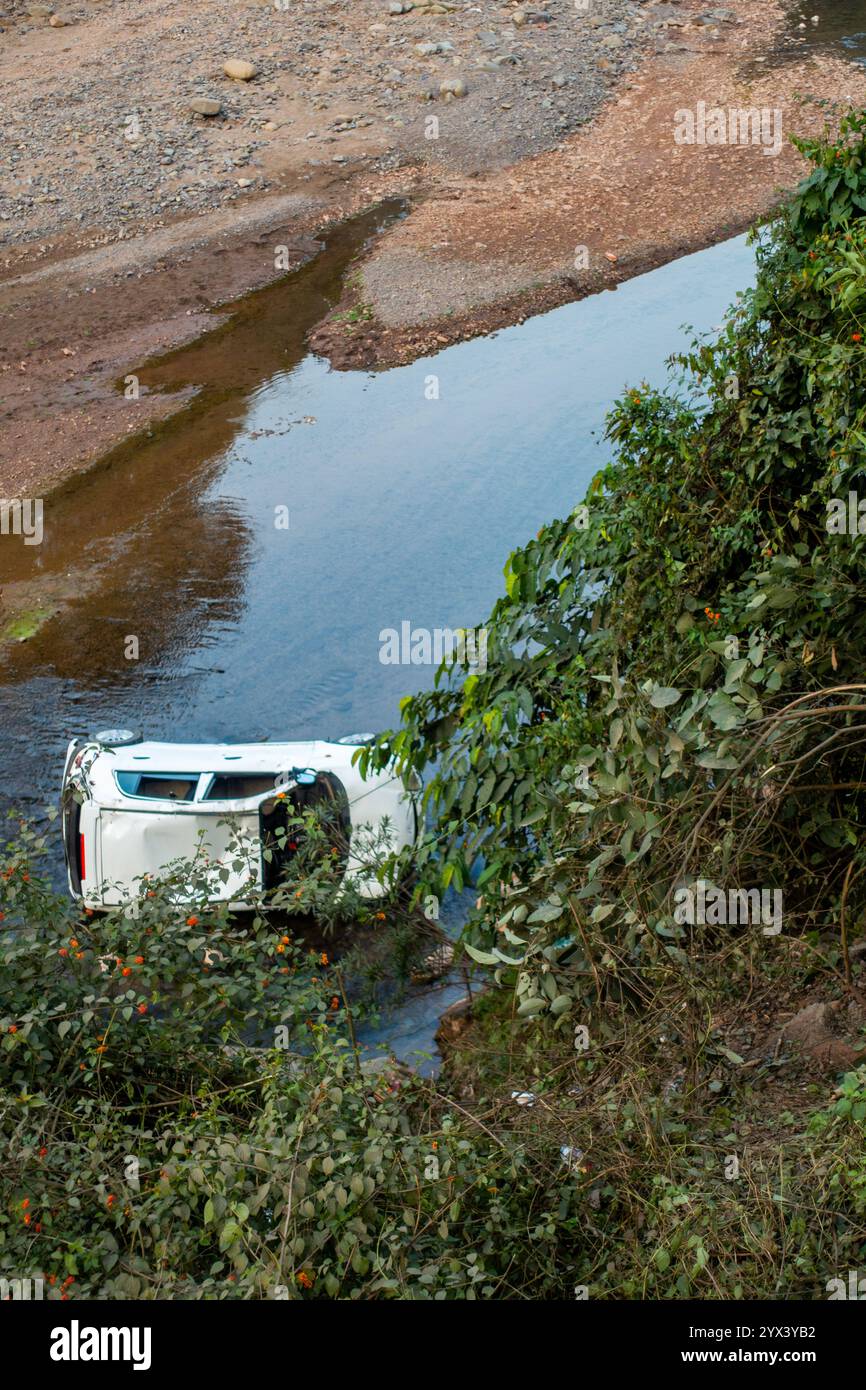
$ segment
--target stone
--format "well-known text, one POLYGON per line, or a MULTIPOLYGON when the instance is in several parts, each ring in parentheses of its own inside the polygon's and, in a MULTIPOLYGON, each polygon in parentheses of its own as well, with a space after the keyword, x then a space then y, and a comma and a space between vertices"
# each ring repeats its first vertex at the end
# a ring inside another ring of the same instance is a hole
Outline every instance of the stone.
POLYGON ((212 117, 220 114, 222 107, 220 101, 210 98, 196 97, 190 103, 190 108, 192 112, 203 116, 212 117))
POLYGON ((556 89, 560 89, 566 87, 569 80, 566 74, 562 73, 557 73, 551 79, 551 84, 556 89))
POLYGON ((52 27, 64 27, 69 23, 68 19, 61 15, 56 14, 52 14, 49 19, 49 25, 52 27))
POLYGON ((248 82, 257 76, 257 70, 253 64, 245 60, 235 59, 229 59, 224 64, 223 70, 226 76, 234 80, 248 82))
POLYGON ((442 81, 439 86, 439 93, 447 99, 452 98, 464 98, 468 93, 468 86, 464 78, 457 77, 449 77, 442 81))

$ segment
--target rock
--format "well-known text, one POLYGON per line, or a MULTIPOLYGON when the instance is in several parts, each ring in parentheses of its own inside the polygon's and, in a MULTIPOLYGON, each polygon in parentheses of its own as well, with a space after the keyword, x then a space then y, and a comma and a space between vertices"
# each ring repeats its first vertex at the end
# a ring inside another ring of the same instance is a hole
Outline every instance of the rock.
POLYGON ((52 14, 49 19, 49 25, 52 27, 64 27, 69 23, 68 19, 61 15, 56 14, 52 14))
POLYGON ((191 111, 202 116, 212 117, 220 114, 222 107, 219 100, 207 98, 194 98, 190 104, 191 111))
POLYGON ((435 1039, 441 1050, 445 1050, 449 1044, 453 1043, 464 1031, 470 1027, 472 1019, 472 1001, 467 995, 448 1007, 441 1016, 440 1023, 435 1035, 435 1039))
POLYGON ((517 27, 522 27, 526 22, 526 13, 522 10, 519 9, 514 11, 511 17, 512 23, 517 27))
POLYGON ((453 945, 449 942, 442 942, 411 972, 412 982, 416 984, 427 984, 439 979, 448 972, 453 962, 454 950, 453 945))
POLYGON ((557 73, 551 79, 551 84, 556 89, 564 88, 568 83, 569 79, 565 73, 557 73))
POLYGON ((862 1010, 857 1013, 856 1006, 849 1006, 847 1019, 841 1016, 842 1004, 817 1002, 804 1007, 783 1027, 782 1034, 785 1040, 797 1043, 809 1059, 832 1071, 851 1069, 862 1060, 862 1047, 855 1049, 846 1038, 839 1036, 840 1029, 850 1032, 862 1029, 862 1010))
POLYGON ((223 71, 230 79, 247 82, 257 76, 257 70, 253 64, 245 60, 235 59, 229 59, 224 64, 223 71))
POLYGON ((468 93, 469 89, 465 79, 458 77, 450 77, 442 81, 439 86, 439 93, 447 99, 454 98, 464 98, 468 93))

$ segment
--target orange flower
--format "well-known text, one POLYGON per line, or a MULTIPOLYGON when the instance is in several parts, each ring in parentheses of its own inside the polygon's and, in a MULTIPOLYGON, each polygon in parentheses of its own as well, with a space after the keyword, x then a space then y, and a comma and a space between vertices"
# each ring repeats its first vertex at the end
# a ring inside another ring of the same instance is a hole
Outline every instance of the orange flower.
POLYGON ((327 953, 322 952, 320 956, 320 964, 326 967, 329 963, 329 959, 327 953))
POLYGON ((127 966, 123 968, 122 972, 121 972, 124 977, 127 977, 132 974, 132 968, 127 966))
POLYGON ((386 914, 382 911, 380 911, 375 914, 375 918, 382 921, 386 920, 386 914))
POLYGON ((22 1209, 25 1210, 30 1206, 30 1201, 29 1197, 25 1197, 20 1204, 22 1209))
POLYGON ((853 333, 851 336, 853 342, 860 342, 862 337, 861 333, 853 333))
POLYGON ((285 946, 280 942, 276 947, 277 953, 285 953, 285 946))
POLYGON ((59 954, 64 957, 68 955, 68 949, 64 947, 59 949, 59 954))
POLYGON ((109 1194, 106 1199, 106 1204, 110 1209, 116 1201, 116 1197, 112 1194, 109 1194))
POLYGON ((24 1214, 23 1220, 24 1224, 29 1226, 31 1222, 31 1217, 30 1213, 24 1214))
POLYGON ((90 908, 85 908, 85 916, 92 917, 94 914, 94 910, 90 908))
POLYGON ((313 1280, 306 1272, 302 1271, 297 1274, 297 1281, 300 1286, 306 1289, 312 1288, 313 1284, 313 1280))
POLYGON ((191 914, 186 920, 186 925, 193 927, 197 926, 199 920, 197 916, 191 914))
POLYGON ((72 948, 78 948, 80 943, 75 937, 71 938, 69 943, 72 948))
POLYGON ((95 1051, 100 1054, 104 1053, 107 1049, 107 1045, 101 1044, 96 1047, 95 1051))
POLYGON ((143 1014, 147 1012, 147 1003, 143 1002, 138 1005, 137 1010, 139 1014, 143 1014))
POLYGON ((134 963, 140 965, 144 963, 144 956, 139 955, 134 958, 134 963))
POLYGON ((281 939, 283 944, 290 944, 290 938, 288 935, 284 935, 281 939))
POLYGON ((42 1146, 37 1154, 40 1159, 45 1157, 48 1151, 47 1147, 42 1146))
POLYGON ((8 1031, 11 1035, 17 1033, 17 1025, 9 1025, 8 1031))
POLYGON ((339 1000, 337 996, 333 996, 331 1000, 330 1005, 331 1010, 336 1010, 339 1005, 339 1000))

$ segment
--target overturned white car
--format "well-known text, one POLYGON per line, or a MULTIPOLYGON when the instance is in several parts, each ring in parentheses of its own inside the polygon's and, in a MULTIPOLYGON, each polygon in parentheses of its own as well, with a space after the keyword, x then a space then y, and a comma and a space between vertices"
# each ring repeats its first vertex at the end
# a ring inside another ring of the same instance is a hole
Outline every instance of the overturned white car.
POLYGON ((63 776, 62 825, 70 892, 87 908, 98 909, 121 905, 140 895, 145 877, 158 878, 183 861, 205 864, 206 899, 242 909, 251 906, 278 885, 298 848, 297 836, 285 830, 290 818, 314 809, 323 812, 339 832, 343 881, 365 897, 378 897, 384 890, 371 865, 371 847, 375 842, 377 857, 415 844, 420 828, 418 799, 390 769, 362 778, 351 759, 358 746, 373 736, 363 734, 334 742, 242 744, 175 744, 146 742, 129 730, 108 730, 69 744, 63 776))

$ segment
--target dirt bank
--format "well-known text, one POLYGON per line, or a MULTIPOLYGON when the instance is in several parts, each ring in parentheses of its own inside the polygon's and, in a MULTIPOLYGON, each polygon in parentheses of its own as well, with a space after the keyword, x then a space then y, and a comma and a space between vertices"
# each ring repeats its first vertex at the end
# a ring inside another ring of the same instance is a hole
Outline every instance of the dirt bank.
POLYGON ((698 0, 550 0, 543 10, 491 0, 466 5, 384 0, 211 0, 204 7, 159 0, 99 0, 56 6, 0 0, 8 88, 1 115, 8 133, 0 167, 0 311, 4 317, 0 357, 0 496, 42 496, 178 403, 117 389, 149 355, 188 340, 219 320, 218 307, 316 253, 316 234, 334 220, 396 193, 413 198, 413 213, 372 250, 347 302, 313 337, 338 366, 393 363, 563 302, 738 230, 799 176, 799 159, 789 148, 769 159, 760 148, 679 146, 672 139, 673 111, 699 102, 781 108, 785 133, 818 125, 819 110, 794 100, 798 91, 843 102, 862 91, 862 69, 819 51, 797 60, 799 36, 782 3, 707 5, 698 0), (248 62, 256 73, 249 81, 230 80, 223 68, 229 59, 248 62), (192 109, 205 100, 220 108, 212 117, 192 109))
POLYGON ((698 0, 685 0, 675 8, 685 26, 674 31, 680 37, 626 78, 590 126, 564 140, 556 149, 477 179, 456 178, 436 190, 408 220, 386 233, 368 257, 357 287, 313 336, 313 346, 340 366, 394 365, 607 287, 657 265, 743 231, 801 179, 806 166, 789 137, 818 134, 833 111, 863 102, 863 69, 829 53, 781 56, 786 14, 779 5, 757 8, 741 0, 726 11, 730 18, 715 32, 697 21, 704 10, 698 0), (676 143, 677 112, 698 113, 702 106, 729 112, 755 109, 768 115, 761 143, 676 143), (355 304, 354 324, 346 321, 346 308, 355 304))

